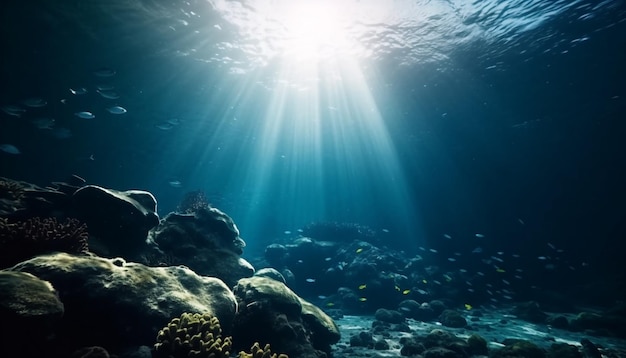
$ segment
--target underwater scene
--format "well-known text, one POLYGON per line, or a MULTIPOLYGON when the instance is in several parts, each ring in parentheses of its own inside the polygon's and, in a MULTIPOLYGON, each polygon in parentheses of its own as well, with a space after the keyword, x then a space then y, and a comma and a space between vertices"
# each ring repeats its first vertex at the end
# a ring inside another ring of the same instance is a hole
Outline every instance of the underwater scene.
POLYGON ((62 357, 79 358, 331 358, 366 357, 465 358, 626 358, 626 1, 611 0, 3 0, 0 11, 0 358, 62 357))

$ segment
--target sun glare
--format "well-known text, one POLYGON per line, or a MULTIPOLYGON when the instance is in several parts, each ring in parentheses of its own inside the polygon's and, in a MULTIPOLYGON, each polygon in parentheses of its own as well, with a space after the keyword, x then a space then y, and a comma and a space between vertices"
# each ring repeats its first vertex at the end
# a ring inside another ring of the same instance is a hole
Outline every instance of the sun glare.
POLYGON ((310 59, 316 59, 330 55, 341 46, 345 46, 347 41, 339 11, 337 2, 331 3, 323 1, 295 1, 288 4, 276 15, 281 18, 285 28, 285 55, 299 60, 310 59))

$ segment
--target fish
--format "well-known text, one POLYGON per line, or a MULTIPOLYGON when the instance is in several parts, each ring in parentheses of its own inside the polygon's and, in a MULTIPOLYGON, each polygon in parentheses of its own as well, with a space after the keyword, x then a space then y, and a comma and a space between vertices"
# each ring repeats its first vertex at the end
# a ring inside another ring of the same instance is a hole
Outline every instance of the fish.
POLYGON ((439 252, 435 249, 429 249, 430 252, 434 253, 438 253, 439 252))
POLYGON ((12 105, 5 105, 1 107, 2 111, 11 116, 19 117, 26 112, 26 110, 18 106, 12 105))
POLYGON ((174 129, 174 125, 171 124, 167 122, 163 122, 155 125, 155 127, 161 130, 167 131, 172 129, 173 127, 174 129))
POLYGON ((43 107, 47 105, 47 102, 41 98, 37 97, 33 97, 22 101, 21 103, 28 107, 34 108, 38 108, 43 107))
POLYGON ((287 230, 286 229, 283 233, 286 235, 290 235, 291 233, 291 231, 287 230))
POLYGON ((443 237, 447 239, 452 239, 452 237, 448 234, 443 234, 443 237))
POLYGON ((120 98, 119 94, 113 91, 103 91, 97 90, 97 93, 101 95, 103 97, 109 99, 118 99, 120 98))
POLYGON ((314 283, 316 280, 313 278, 307 278, 305 281, 309 283, 314 283))
POLYGON ((367 299, 366 297, 360 297, 359 300, 360 302, 364 302, 368 300, 367 299))
POLYGON ((170 180, 168 183, 171 187, 178 188, 182 187, 182 182, 178 180, 170 180))
POLYGON ((112 85, 105 84, 101 84, 96 86, 96 89, 102 91, 110 91, 114 89, 115 87, 112 85))
POLYGON ((464 306, 466 310, 471 310, 473 307, 469 304, 465 303, 464 306))
POLYGON ((116 73, 117 72, 113 69, 108 67, 103 67, 96 69, 93 73, 95 76, 100 77, 111 77, 115 75, 116 73))
POLYGON ((355 252, 358 254, 360 254, 363 250, 363 248, 358 248, 355 252))
POLYGON ((333 307, 335 304, 332 302, 328 302, 327 304, 326 302, 326 307, 333 307))
POLYGON ((92 113, 87 111, 83 111, 79 112, 76 112, 75 115, 76 116, 83 119, 94 119, 95 117, 96 116, 92 113))
POLYGON ((52 130, 51 135, 57 139, 66 139, 72 137, 72 134, 70 130, 66 128, 60 127, 59 127, 52 129, 52 130))
POLYGON ((358 288, 360 290, 366 289, 367 287, 367 285, 365 284, 361 284, 363 285, 359 285, 358 288))
POLYGON ((476 248, 472 250, 472 253, 476 254, 484 252, 482 251, 484 250, 480 247, 476 247, 476 248))
POLYGON ((56 119, 44 117, 42 118, 37 118, 33 120, 32 119, 32 123, 36 128, 41 129, 52 129, 54 125, 56 119))
POLYGON ((76 95, 83 95, 88 93, 88 90, 85 88, 84 87, 80 87, 75 89, 71 88, 69 90, 71 94, 76 95))
POLYGON ((454 262, 457 260, 454 258, 450 257, 446 259, 450 262, 454 262))
POLYGON ((8 144, 1 144, 0 147, 0 151, 4 152, 8 154, 12 154, 14 155, 21 154, 20 150, 15 146, 7 143, 8 144))
POLYGON ((484 238, 484 235, 479 233, 476 233, 475 236, 477 238, 484 238))
POLYGON ((507 271, 501 268, 497 267, 496 267, 496 272, 500 273, 504 273, 507 271))
POLYGON ((404 295, 408 295, 411 291, 410 289, 406 289, 402 291, 403 296, 404 295))
POLYGON ((109 113, 118 115, 127 113, 127 110, 124 108, 120 106, 112 106, 105 109, 109 112, 109 113))

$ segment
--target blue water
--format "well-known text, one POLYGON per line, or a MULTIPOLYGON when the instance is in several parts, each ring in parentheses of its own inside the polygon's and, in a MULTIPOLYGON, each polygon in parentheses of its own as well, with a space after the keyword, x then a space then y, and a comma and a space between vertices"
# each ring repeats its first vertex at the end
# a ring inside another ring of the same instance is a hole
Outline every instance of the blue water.
POLYGON ((343 222, 363 224, 383 235, 388 245, 411 252, 434 249, 446 265, 450 256, 471 263, 474 248, 521 257, 520 266, 540 277, 547 272, 574 282, 596 275, 615 275, 626 235, 625 145, 626 123, 626 8, 623 1, 282 1, 41 1, 5 1, 0 7, 0 105, 17 105, 26 110, 20 117, 0 112, 0 143, 18 147, 20 154, 0 152, 0 175, 43 185, 77 174, 91 183, 118 189, 147 189, 157 197, 161 216, 173 210, 187 191, 204 190, 212 204, 232 216, 252 252, 313 222, 343 222), (111 86, 119 99, 104 98, 96 86, 111 86), (39 129, 33 121, 43 117, 55 119, 51 126, 39 129), (45 100, 45 107, 32 108, 22 102, 32 98, 45 100), (117 115, 105 109, 117 104, 129 112, 117 115), (94 119, 77 118, 78 111, 92 111, 94 119), (69 92, 85 87, 84 95, 69 92), (538 256, 549 257, 549 268, 538 256))

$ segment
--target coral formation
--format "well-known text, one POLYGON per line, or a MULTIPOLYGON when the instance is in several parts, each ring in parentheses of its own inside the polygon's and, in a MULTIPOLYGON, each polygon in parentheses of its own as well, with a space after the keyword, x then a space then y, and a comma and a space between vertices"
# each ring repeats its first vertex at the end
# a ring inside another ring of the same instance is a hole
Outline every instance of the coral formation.
POLYGON ((0 198, 4 198, 14 200, 20 199, 23 195, 24 186, 19 183, 20 182, 15 181, 5 178, 0 177, 0 198))
POLYGON ((206 195, 203 191, 197 190, 186 193, 183 198, 180 202, 178 206, 176 211, 179 213, 192 214, 198 210, 206 208, 210 208, 210 204, 206 195))
POLYGON ((280 354, 272 353, 269 344, 266 344, 262 349, 259 343, 255 342, 251 348, 250 353, 242 352, 244 351, 239 352, 238 358, 288 358, 288 355, 284 354, 280 354))
POLYGON ((7 218, 0 218, 0 268, 8 267, 37 255, 58 251, 74 254, 83 254, 88 252, 88 235, 86 225, 75 219, 67 219, 62 224, 54 218, 34 218, 12 223, 7 218))
POLYGON ((155 357, 171 358, 194 357, 228 357, 232 346, 232 337, 221 338, 222 330, 219 321, 216 317, 209 314, 199 314, 183 313, 180 317, 172 319, 168 325, 158 332, 157 338, 157 342, 154 346, 155 357))

